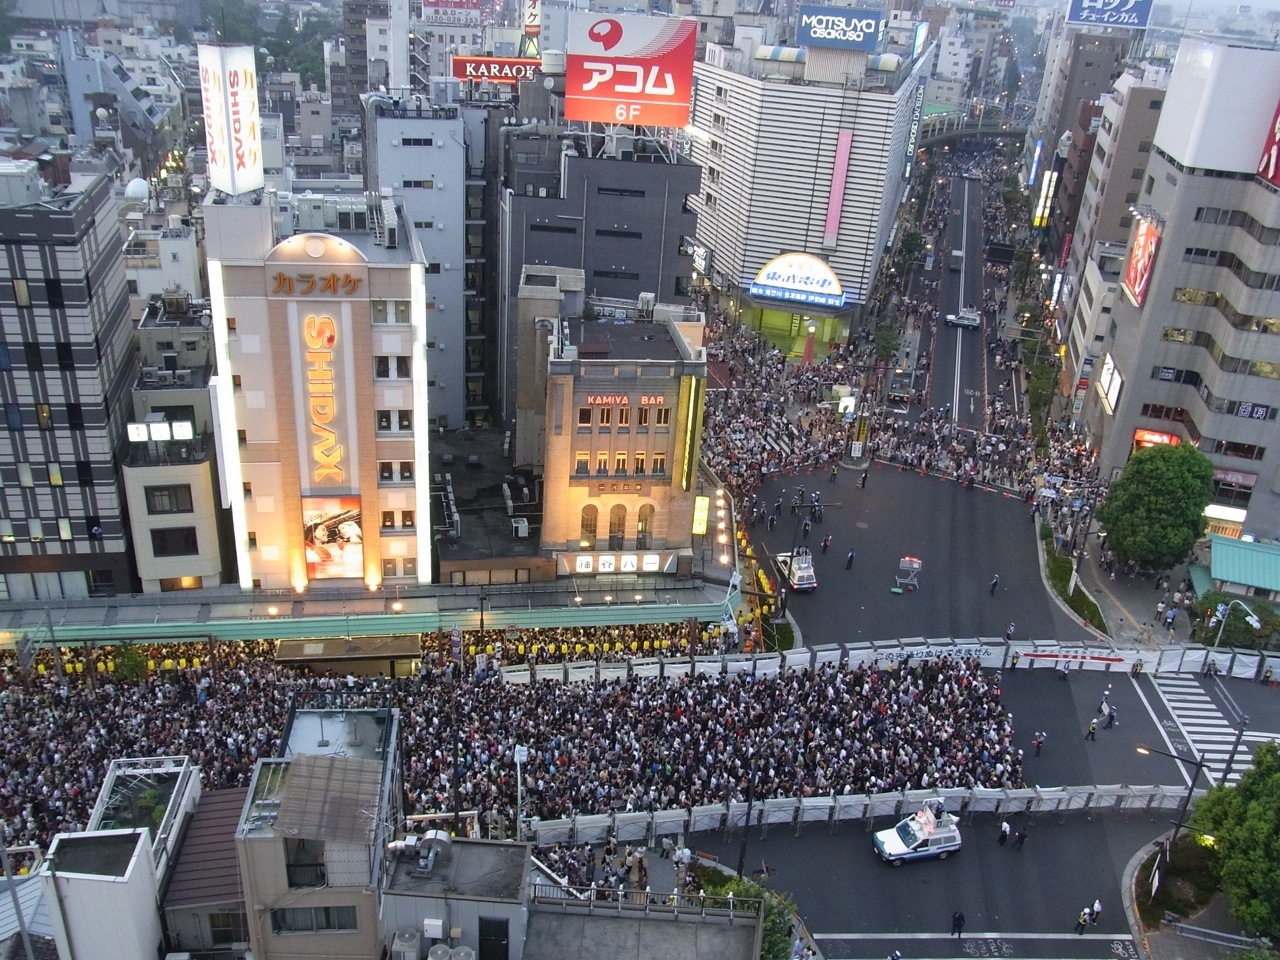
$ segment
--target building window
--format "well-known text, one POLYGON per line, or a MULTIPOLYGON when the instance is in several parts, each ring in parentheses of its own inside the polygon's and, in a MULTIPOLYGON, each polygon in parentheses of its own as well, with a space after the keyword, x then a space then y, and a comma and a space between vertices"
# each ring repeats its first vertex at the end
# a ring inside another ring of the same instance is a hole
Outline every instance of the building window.
POLYGON ((593 504, 587 504, 581 510, 579 547, 584 550, 594 550, 597 536, 598 518, 598 507, 593 504))
POLYGON ((34 487, 34 478, 32 469, 29 463, 23 462, 19 462, 17 465, 19 484, 21 487, 28 488, 34 487))
POLYGON ((63 478, 60 464, 56 463, 48 463, 49 485, 57 487, 63 486, 63 478))
POLYGON ((596 472, 597 476, 608 476, 608 452, 597 452, 596 465, 596 472))
POLYGON ((412 410, 400 410, 398 413, 398 429, 401 431, 412 431, 412 410))
POLYGON ((406 557, 401 560, 402 566, 402 572, 405 577, 417 577, 417 564, 416 557, 406 557))
POLYGON ((46 295, 49 306, 54 307, 60 307, 64 305, 64 295, 61 281, 56 279, 46 279, 46 295))
POLYGON ((581 427, 591 427, 592 423, 592 411, 590 407, 581 407, 578 411, 578 425, 581 427))
POLYGON ((30 307, 30 301, 29 286, 27 280, 14 278, 13 282, 15 302, 18 307, 30 307))
POLYGON ((610 509, 609 522, 609 550, 620 550, 624 548, 627 513, 627 508, 621 504, 616 504, 610 509))
POLYGON ((180 485, 146 486, 144 492, 148 513, 152 515, 182 513, 192 513, 193 508, 190 484, 178 484, 180 485))
POLYGON ((396 356, 396 377, 399 379, 411 379, 411 366, 410 357, 406 356, 396 356))
POLYGON ((656 476, 664 476, 666 473, 666 453, 654 453, 653 458, 652 473, 656 476))
POLYGON ((76 467, 77 481, 81 487, 90 487, 95 485, 95 478, 93 473, 92 464, 88 461, 76 461, 76 467))
POLYGON ((58 523, 59 539, 65 541, 73 540, 73 536, 70 518, 58 518, 57 525, 58 523))
POLYGON ((625 476, 627 465, 627 453, 623 451, 615 454, 614 472, 615 476, 625 476))
POLYGON ((376 410, 376 431, 385 432, 392 430, 392 415, 390 410, 376 410))
POLYGON ((633 468, 634 476, 645 476, 646 460, 646 454, 643 452, 637 452, 634 457, 633 468))
POLYGON ((226 912, 224 913, 210 913, 208 917, 212 944, 216 946, 248 941, 248 926, 246 913, 240 912, 226 912))
POLYGON ((379 480, 388 482, 393 480, 393 466, 391 462, 379 462, 379 480))
POLYGON ((12 521, 8 519, 0 519, 0 542, 7 543, 12 543, 16 542, 16 537, 14 533, 12 521))
POLYGON ((53 424, 50 405, 46 403, 37 403, 35 406, 36 415, 38 427, 43 430, 51 429, 53 424))
POLYGON ((609 427, 612 423, 612 415, 613 411, 611 407, 601 407, 599 410, 599 425, 602 427, 609 427))
POLYGON ((404 510, 401 514, 401 525, 402 529, 414 529, 416 525, 415 522, 415 513, 411 510, 404 510))
POLYGON ((17 403, 5 403, 5 412, 7 425, 10 430, 15 430, 19 431, 23 429, 23 425, 20 408, 17 403))
POLYGON ((44 539, 43 522, 40 518, 30 518, 28 521, 28 531, 30 542, 42 542, 44 539))
POLYGON ((659 427, 669 427, 670 421, 670 408, 664 407, 656 409, 656 425, 659 427))
POLYGON ((630 426, 631 418, 631 408, 627 406, 618 408, 618 427, 626 427, 630 426))
POLYGON ((578 451, 575 455, 575 474, 578 476, 587 476, 589 473, 589 453, 586 451, 578 451))
POLYGON ((641 550, 649 549, 652 544, 652 531, 655 509, 652 504, 642 504, 638 511, 636 542, 636 549, 641 550))
POLYGON ((384 558, 382 561, 382 574, 384 579, 398 577, 398 565, 396 559, 392 558, 384 558))
POLYGON ((296 907, 275 909, 271 911, 272 932, 277 934, 322 932, 329 931, 357 931, 357 912, 355 906, 331 906, 329 907, 296 907))
POLYGON ((386 356, 375 356, 375 379, 390 379, 390 357, 386 356))
POLYGON ((151 535, 153 555, 158 558, 196 555, 198 552, 197 529, 193 527, 164 528, 152 530, 151 535))
POLYGON ((24 352, 27 365, 30 370, 42 370, 44 366, 42 353, 39 343, 28 341, 24 343, 24 352))
POLYGON ((395 512, 387 510, 381 512, 381 526, 383 530, 390 530, 395 528, 395 512))
POLYGON ((414 464, 410 461, 401 461, 399 464, 399 479, 404 482, 411 482, 414 478, 414 464))
POLYGON ((638 427, 642 428, 646 428, 649 426, 650 418, 650 411, 648 407, 641 407, 638 411, 637 419, 638 427))

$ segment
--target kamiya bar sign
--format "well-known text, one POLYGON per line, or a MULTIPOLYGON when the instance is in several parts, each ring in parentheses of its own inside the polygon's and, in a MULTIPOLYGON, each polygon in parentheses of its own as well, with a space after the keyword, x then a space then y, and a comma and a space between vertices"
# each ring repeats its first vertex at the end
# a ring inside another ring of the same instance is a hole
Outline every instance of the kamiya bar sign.
POLYGON ((337 343, 337 326, 331 317, 311 315, 306 318, 304 327, 306 390, 312 440, 312 477, 316 484, 330 483, 339 484, 343 482, 343 448, 334 429, 330 426, 337 414, 336 392, 334 388, 334 356, 337 343))
POLYGON ((470 81, 488 81, 496 84, 513 85, 534 79, 541 74, 541 60, 534 58, 511 58, 454 56, 452 60, 452 74, 456 79, 470 81))
MULTIPOLYGON (((628 395, 616 394, 589 394, 586 398, 587 405, 619 406, 628 405, 632 402, 628 395)), ((665 404, 665 397, 661 395, 641 395, 638 402, 640 406, 657 406, 665 404)))

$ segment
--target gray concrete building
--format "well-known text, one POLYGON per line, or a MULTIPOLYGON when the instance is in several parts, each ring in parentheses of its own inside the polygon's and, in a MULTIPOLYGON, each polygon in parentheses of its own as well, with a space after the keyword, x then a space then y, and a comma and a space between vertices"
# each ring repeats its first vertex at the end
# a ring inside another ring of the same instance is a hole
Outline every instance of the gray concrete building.
POLYGON ((1280 97, 1280 52, 1185 40, 1179 48, 1137 202, 1133 204, 1134 225, 1113 313, 1088 346, 1098 357, 1082 413, 1089 441, 1098 449, 1104 477, 1114 476, 1137 447, 1161 443, 1192 443, 1212 459, 1215 467, 1214 501, 1206 511, 1212 532, 1274 540, 1280 533, 1280 389, 1280 192, 1258 172, 1280 97))
POLYGON ((134 590, 126 520, 117 471, 137 366, 129 322, 129 309, 112 178, 106 174, 78 176, 54 195, 47 190, 34 161, 0 161, 0 234, 6 256, 0 266, 0 398, 6 416, 0 438, 0 597, 7 600, 36 601, 134 590))

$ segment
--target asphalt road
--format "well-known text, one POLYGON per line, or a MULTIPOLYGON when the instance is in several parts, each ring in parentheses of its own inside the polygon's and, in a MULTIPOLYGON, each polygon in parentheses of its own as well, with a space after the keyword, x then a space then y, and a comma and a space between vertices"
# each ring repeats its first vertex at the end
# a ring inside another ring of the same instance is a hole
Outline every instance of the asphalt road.
POLYGON ((819 588, 808 594, 789 594, 787 608, 801 629, 805 645, 886 638, 1002 636, 1011 622, 1017 638, 1084 640, 1085 633, 1050 601, 1040 578, 1032 523, 1025 504, 1019 500, 883 465, 872 465, 866 487, 860 489, 858 472, 842 470, 833 483, 823 472, 776 478, 763 486, 759 499, 768 509, 782 495, 784 511, 771 532, 764 523, 751 529, 752 540, 769 555, 790 551, 795 543, 807 546, 814 552, 819 588), (791 498, 801 484, 806 496, 819 489, 824 506, 824 522, 814 523, 807 539, 802 536, 802 514, 789 514, 791 498), (920 558, 919 590, 898 595, 891 593, 902 557, 920 558), (990 596, 989 583, 996 572, 1002 579, 995 597, 990 596), (844 569, 849 549, 857 551, 852 569, 844 569), (820 541, 829 534, 833 540, 825 555, 820 541))

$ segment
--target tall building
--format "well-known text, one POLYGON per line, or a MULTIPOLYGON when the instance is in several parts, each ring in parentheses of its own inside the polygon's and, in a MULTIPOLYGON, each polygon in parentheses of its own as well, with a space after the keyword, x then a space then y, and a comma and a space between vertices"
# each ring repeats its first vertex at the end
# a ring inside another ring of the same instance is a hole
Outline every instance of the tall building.
POLYGON ((1280 432, 1277 428, 1280 363, 1280 179, 1271 154, 1280 88, 1280 52, 1186 40, 1179 47, 1136 203, 1130 249, 1111 321, 1088 346, 1099 356, 1082 416, 1105 471, 1121 468, 1134 448, 1155 443, 1192 443, 1212 459, 1215 467, 1214 498, 1207 512, 1214 532, 1274 539, 1280 532, 1280 432))
POLYGON ((402 203, 388 193, 347 196, 299 196, 279 210, 273 192, 207 201, 204 207, 217 371, 214 383, 221 487, 231 509, 240 586, 248 588, 305 590, 332 580, 343 586, 430 582, 431 545, 428 509, 427 458, 430 359, 426 346, 428 287, 422 253, 402 203))
POLYGON ((1102 104, 1092 101, 1081 101, 1076 106, 1075 120, 1060 146, 1060 172, 1056 197, 1053 202, 1048 229, 1050 250, 1056 267, 1061 270, 1066 265, 1090 167, 1101 119, 1102 104))
POLYGON ((112 175, 74 175, 71 182, 51 196, 33 161, 0 161, 0 233, 7 256, 0 268, 0 394, 7 426, 0 438, 0 589, 6 599, 32 601, 133 591, 133 577, 126 518, 117 469, 130 409, 130 391, 137 371, 112 175))
POLYGON ((358 123, 361 110, 361 95, 387 82, 386 65, 390 50, 388 0, 342 0, 342 43, 343 53, 342 90, 332 89, 332 108, 335 118, 358 123), (370 21, 376 21, 371 35, 370 21), (386 31, 379 36, 378 29, 386 31))
POLYGON ((803 47, 728 48, 708 45, 705 61, 695 64, 696 97, 691 125, 692 157, 703 169, 703 185, 688 205, 697 214, 697 242, 708 251, 707 275, 724 296, 752 312, 751 323, 779 334, 794 333, 799 311, 825 313, 823 340, 840 340, 847 335, 850 312, 866 302, 903 193, 912 113, 930 56, 911 61, 896 53, 873 56, 862 50, 803 47), (749 299, 764 267, 781 254, 801 253, 824 262, 843 288, 842 296, 805 299, 802 293, 771 309, 768 298, 749 299))

